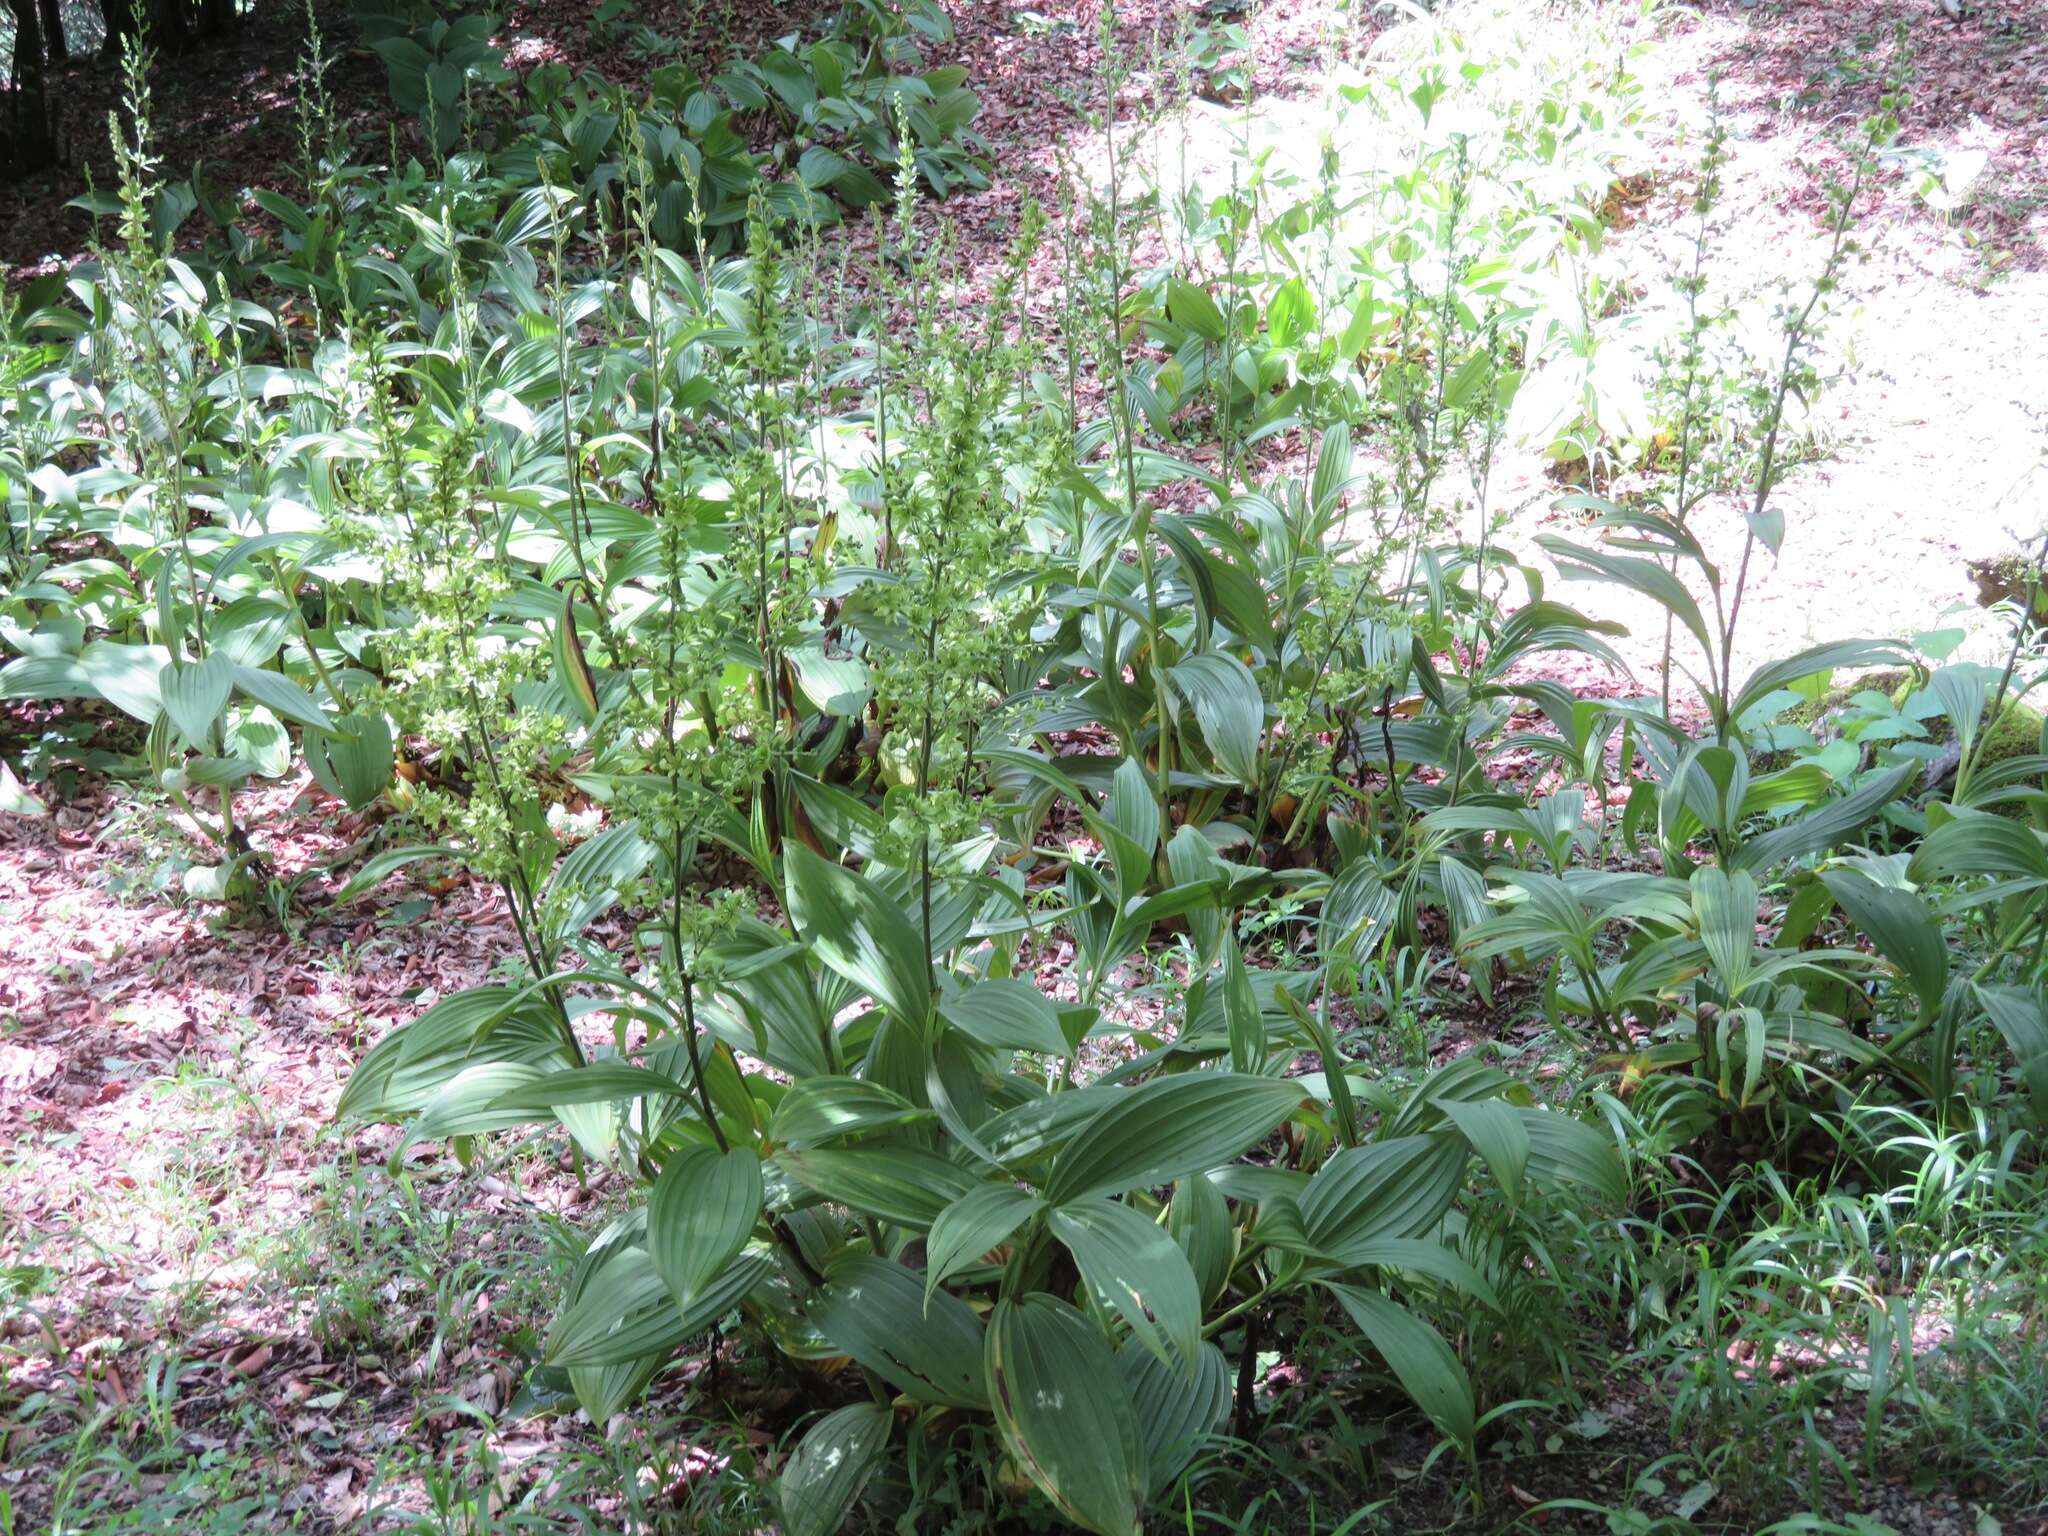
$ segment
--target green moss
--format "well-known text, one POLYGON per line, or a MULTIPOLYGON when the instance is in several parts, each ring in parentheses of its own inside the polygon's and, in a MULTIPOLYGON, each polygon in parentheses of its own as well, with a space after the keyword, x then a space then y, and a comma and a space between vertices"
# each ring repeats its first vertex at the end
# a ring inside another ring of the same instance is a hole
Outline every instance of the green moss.
POLYGON ((1979 770, 2015 757, 2041 753, 2044 749, 2042 732, 2045 718, 2041 712, 2024 702, 2011 703, 1992 723, 1982 739, 1979 747, 1977 763, 1979 770))
POLYGON ((1832 713, 1848 706, 1857 694, 1874 691, 1888 696, 1895 708, 1901 707, 1918 680, 1919 674, 1910 669, 1884 669, 1863 673, 1843 684, 1828 690, 1787 710, 1780 718, 1784 722, 1797 725, 1819 736, 1816 726, 1832 713))

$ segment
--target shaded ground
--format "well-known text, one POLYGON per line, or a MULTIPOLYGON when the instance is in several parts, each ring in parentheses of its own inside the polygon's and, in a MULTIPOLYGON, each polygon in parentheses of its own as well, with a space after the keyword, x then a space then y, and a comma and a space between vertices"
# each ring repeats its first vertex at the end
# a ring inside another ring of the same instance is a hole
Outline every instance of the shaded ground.
MULTIPOLYGON (((335 1095, 362 1047, 445 991, 480 981, 515 946, 495 896, 465 883, 440 892, 398 883, 340 913, 316 905, 297 934, 220 927, 209 910, 174 904, 179 837, 119 793, 92 792, 45 821, 0 818, 0 1430, 0 1484, 31 1531, 59 1499, 82 1530, 146 1503, 165 1530, 352 1529, 463 1498, 500 1513, 538 1495, 616 1523, 635 1499, 688 1530, 702 1489, 731 1505, 757 1443, 733 1427, 735 1386, 700 1395, 691 1361, 611 1443, 573 1417, 533 1420, 507 1412, 561 1272, 554 1222, 589 1228, 607 1196, 530 1151, 475 1171, 423 1150, 397 1179, 381 1170, 390 1134, 340 1135, 328 1123, 335 1095)), ((1808 243, 1813 182, 1794 165, 1873 98, 1855 46, 1905 19, 1927 75, 1908 132, 1942 148, 1986 150, 1986 192, 1951 224, 1891 191, 1829 345, 1842 376, 1822 407, 1827 459, 1802 469, 1783 493, 1791 531, 1782 568, 1763 572, 1752 599, 1752 657, 1813 636, 1931 628, 1948 602, 1975 599, 1964 564, 2040 513, 2040 488, 2011 490, 2043 452, 2032 403, 2048 398, 2048 278, 2042 274, 2044 13, 2028 0, 1984 0, 1954 29, 1921 4, 1814 1, 1673 16, 1665 43, 1642 59, 1654 101, 1696 124, 1707 73, 1718 66, 1740 131, 1728 247, 1763 266, 1808 243)), ((984 254, 1010 223, 1020 189, 1049 192, 1056 141, 1086 153, 1085 129, 1058 89, 1085 98, 1095 61, 1095 8, 1045 3, 1032 26, 994 0, 950 8, 1005 173, 995 188, 949 207, 984 254)), ((172 166, 203 152, 217 181, 280 185, 296 27, 266 20, 236 52, 181 62, 158 89, 172 166)), ((1624 1392, 1608 1449, 1535 1455, 1492 1490, 1502 1511, 1561 1492, 1623 1498, 1632 1466, 1661 1453, 1657 1423, 1624 1392)), ((333 856, 363 831, 303 783, 276 790, 258 840, 287 869, 333 856)), ((1318 48, 1361 46, 1330 11, 1271 7, 1254 23, 1264 87, 1299 86, 1318 48)), ((72 180, 0 193, 0 256, 18 264, 78 248, 82 217, 58 211, 72 180)), ((1905 1531, 1969 1531, 1976 1517, 1965 1498, 1883 1487, 1870 1508, 1905 1531)), ((576 63, 602 52, 573 26, 589 8, 551 1, 510 11, 507 34, 547 39, 576 63)), ((106 79, 76 65, 66 95, 71 142, 97 144, 106 79)), ((1176 24, 1166 0, 1121 9, 1121 41, 1136 52, 1176 24)), ((1647 270, 1673 220, 1675 187, 1619 246, 1647 270)), ((1549 486, 1523 465, 1523 529, 1557 526, 1549 486)), ((736 7, 708 35, 760 37, 791 13, 736 7)), ((340 91, 381 100, 375 62, 350 58, 340 91)), ((693 7, 646 5, 643 20, 677 34, 693 7)), ((1668 131, 1656 139, 1667 176, 1687 162, 1668 131)), ((1635 658, 1662 624, 1637 613, 1635 658)))

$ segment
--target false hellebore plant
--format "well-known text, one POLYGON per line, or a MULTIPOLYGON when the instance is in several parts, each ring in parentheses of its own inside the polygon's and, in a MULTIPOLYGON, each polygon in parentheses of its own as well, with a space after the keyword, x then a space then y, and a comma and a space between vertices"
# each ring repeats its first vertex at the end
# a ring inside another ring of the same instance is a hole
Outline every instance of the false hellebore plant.
POLYGON ((1472 1451, 1476 1405, 1459 1359, 1412 1306, 1449 1296, 1492 1307, 1492 1285, 1459 1254, 1459 1196, 1476 1176, 1517 1202, 1546 1187, 1616 1198, 1623 1175, 1604 1136, 1536 1106, 1496 1068, 1467 1059, 1394 1096, 1337 1071, 1290 1075, 1311 1052, 1335 1063, 1321 978, 1385 924, 1384 892, 1362 863, 1326 884, 1314 970, 1248 969, 1232 932, 1233 907, 1273 877, 1220 860, 1195 828, 1175 832, 1163 851, 1177 883, 1147 895, 1164 830, 1143 767, 1126 759, 1088 829, 1106 850, 1100 879, 1070 887, 1097 967, 1136 954, 1157 921, 1186 918, 1201 966, 1171 1040, 1085 1075, 1083 1045, 1120 1032, 1094 1005, 1060 1004, 1016 972, 1029 917, 1014 874, 988 875, 993 839, 978 834, 899 865, 881 817, 845 796, 812 796, 849 842, 837 859, 790 839, 779 860, 787 926, 761 921, 734 897, 701 901, 680 888, 685 869, 646 826, 623 820, 562 859, 540 903, 557 953, 621 892, 669 891, 639 927, 632 975, 591 946, 580 968, 451 996, 377 1045, 348 1084, 342 1114, 409 1121, 406 1144, 559 1122, 584 1155, 648 1186, 647 1199, 593 1240, 579 1264, 545 1350, 599 1423, 630 1401, 680 1348, 732 1314, 792 1361, 825 1404, 782 1472, 784 1529, 805 1536, 836 1530, 891 1447, 991 1420, 1015 1466, 1075 1525, 1126 1533, 1228 1414, 1233 1373, 1225 1348, 1256 1352, 1259 1321, 1291 1292, 1321 1287, 1453 1445, 1472 1451), (605 1046, 591 1046, 593 1020, 612 1026, 605 1046))

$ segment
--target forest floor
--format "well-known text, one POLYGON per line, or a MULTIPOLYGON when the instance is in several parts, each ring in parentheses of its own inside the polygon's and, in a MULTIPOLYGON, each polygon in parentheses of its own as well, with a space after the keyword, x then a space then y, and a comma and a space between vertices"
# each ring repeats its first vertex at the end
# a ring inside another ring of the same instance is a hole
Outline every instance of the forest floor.
MULTIPOLYGON (((572 1415, 530 1418, 511 1412, 558 1269, 560 1223, 588 1228, 611 1196, 533 1151, 472 1169, 423 1147, 386 1173, 393 1132, 336 1128, 331 1108, 360 1050, 439 995, 482 980, 514 947, 498 898, 485 886, 387 887, 345 909, 319 908, 293 930, 232 926, 173 895, 192 849, 152 809, 97 788, 39 820, 0 816, 0 1483, 26 1532, 61 1504, 77 1528, 198 1531, 375 1529, 456 1499, 522 1508, 539 1485, 601 1529, 636 1505, 687 1510, 695 1484, 743 1474, 752 1448, 738 1384, 722 1417, 639 1415, 606 1438, 572 1415)), ((1969 562, 2006 551, 2042 517, 2048 380, 2048 14, 2033 0, 1979 0, 1957 28, 1915 0, 1801 0, 1776 6, 1670 9, 1645 55, 1652 195, 1606 258, 1648 282, 1671 261, 1690 149, 1714 72, 1737 136, 1725 245, 1766 269, 1817 259, 1815 161, 1876 94, 1858 47, 1905 21, 1921 72, 1905 136, 1929 150, 1986 152, 1976 197, 1955 217, 1932 213, 1890 182, 1827 338, 1832 380, 1813 425, 1825 451, 1785 485, 1786 554, 1755 578, 1745 643, 1754 658, 1811 638, 1924 631, 1978 612, 1969 562)), ((1030 14, 988 1, 950 6, 1002 176, 952 207, 970 251, 999 245, 1021 192, 1049 193, 1056 142, 1085 160, 1087 125, 1054 87, 1088 90, 1098 35, 1093 4, 1045 0, 1030 14)), ((287 38, 191 75, 162 95, 172 170, 204 144, 218 179, 260 181, 290 131, 287 38)), ((1633 1468, 1661 1453, 1658 1432, 1620 1391, 1602 1441, 1499 1475, 1502 1508, 1536 1497, 1625 1498, 1633 1468)), ((251 824, 283 873, 336 857, 369 830, 301 781, 273 789, 251 824)), ((1268 6, 1253 23, 1262 93, 1306 94, 1337 12, 1268 6)), ((1998 1497, 1991 1486, 1916 1490, 1902 1483, 1866 1486, 1866 1512, 1903 1532, 1968 1533, 1998 1497)), ((5 256, 20 270, 80 247, 85 229, 52 186, 18 202, 5 256)), ((550 2, 513 8, 506 28, 534 55, 591 60, 575 22, 589 7, 550 2)), ((1503 476, 1518 534, 1560 526, 1553 485, 1532 458, 1503 476)), ((1135 51, 1173 23, 1165 0, 1124 7, 1121 39, 1135 51)), ((1648 667, 1660 629, 1641 622, 1627 655, 1648 667)), ((89 124, 100 81, 81 65, 77 117, 89 124)), ((664 1382, 656 1403, 678 1406, 697 1361, 664 1382)), ((381 100, 381 81, 358 59, 347 87, 381 100)), ((739 13, 738 31, 779 24, 766 4, 739 13)), ((1709 548, 1729 555, 1731 518, 1708 524, 1709 548)), ((2026 1512, 1998 1509, 2008 1533, 2028 1531, 2026 1512)))

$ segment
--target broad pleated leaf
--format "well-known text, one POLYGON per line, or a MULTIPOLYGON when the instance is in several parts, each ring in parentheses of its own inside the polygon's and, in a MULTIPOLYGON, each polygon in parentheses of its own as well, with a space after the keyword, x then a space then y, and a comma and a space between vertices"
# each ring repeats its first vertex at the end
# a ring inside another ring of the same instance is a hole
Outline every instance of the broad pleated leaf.
POLYGON ((557 1319, 548 1336, 545 1357, 549 1364, 574 1367, 614 1365, 666 1354, 722 1317, 774 1271, 774 1259, 760 1248, 742 1253, 698 1293, 690 1308, 681 1310, 645 1248, 635 1245, 613 1257, 557 1319))
POLYGON ((1897 641, 1861 639, 1819 644, 1760 667, 1748 678, 1731 706, 1731 717, 1740 720, 1756 702, 1775 690, 1835 669, 1902 665, 1910 660, 1910 652, 1897 641))
POLYGON ((1748 838, 1736 849, 1730 861, 1734 867, 1752 870, 1768 870, 1790 859, 1830 849, 1864 826, 1903 791, 1918 771, 1917 765, 1909 762, 1875 775, 1849 795, 1826 802, 1784 824, 1748 838))
POLYGON ((1237 1256, 1237 1237, 1226 1198, 1214 1182, 1202 1174, 1179 1180, 1168 1208, 1167 1230, 1187 1258, 1203 1300, 1212 1300, 1222 1293, 1237 1256))
POLYGON ((616 823, 571 850, 554 869, 544 892, 550 930, 568 939, 578 935, 592 921, 616 904, 627 887, 654 861, 655 849, 632 822, 616 823))
POLYGON ((1044 1193, 1053 1204, 1065 1204, 1093 1194, 1109 1194, 1161 1184, 1229 1163, 1258 1143, 1306 1101, 1302 1089, 1286 1082, 1234 1073, 1197 1072, 1156 1079, 1114 1097, 1078 1131, 1056 1161, 1044 1193))
POLYGON ((1264 731, 1264 700, 1257 679, 1243 663, 1225 653, 1211 652, 1187 658, 1167 669, 1173 687, 1191 704, 1203 740, 1220 767, 1243 785, 1255 786, 1258 779, 1258 754, 1264 731))
POLYGON ((783 1536, 835 1536, 843 1527, 856 1499, 887 1451, 894 1417, 884 1404, 860 1403, 834 1410, 813 1424, 793 1451, 776 1485, 783 1536))
POLYGON ((1119 899, 1126 902, 1138 896, 1147 884, 1162 832, 1158 805, 1151 784, 1138 761, 1126 757, 1112 774, 1111 789, 1102 809, 1109 847, 1116 870, 1119 899))
POLYGON ((217 652, 197 662, 171 662, 163 668, 157 681, 162 707, 185 738, 197 749, 206 751, 233 689, 236 669, 229 658, 217 652))
POLYGON ((1014 1169, 1036 1170, 1063 1149, 1105 1106, 1124 1102, 1128 1091, 1105 1083, 1030 1098, 983 1124, 978 1130, 984 1145, 998 1162, 1014 1169))
POLYGON ((1020 1050, 1060 1057, 1070 1053, 1056 1005, 1032 984, 1012 977, 979 981, 941 1002, 939 1011, 948 1024, 979 1043, 1001 1050, 1020 1050))
POLYGON ((359 711, 332 720, 330 732, 305 735, 302 743, 308 767, 322 787, 354 809, 360 809, 375 801, 392 782, 395 762, 394 744, 388 723, 375 712, 359 711))
POLYGON ((329 718, 312 696, 280 673, 251 666, 239 666, 234 669, 234 688, 252 702, 270 710, 277 718, 311 729, 326 731, 330 728, 329 718))
POLYGON ((364 862, 332 896, 331 901, 336 906, 346 905, 374 889, 396 871, 409 865, 430 858, 447 858, 457 856, 460 851, 452 845, 423 845, 387 850, 364 862))
POLYGON ((931 1112, 914 1105, 898 1094, 878 1084, 846 1076, 825 1076, 797 1081, 777 1105, 770 1122, 769 1137, 775 1144, 802 1149, 820 1146, 931 1118, 931 1112))
POLYGON ((1319 941, 1325 957, 1356 957, 1369 960, 1400 909, 1399 898, 1386 886, 1368 860, 1359 857, 1348 862, 1324 898, 1319 921, 1319 941))
POLYGON ((976 1409, 987 1408, 988 1398, 982 1367, 982 1326, 972 1308, 945 1290, 928 1293, 919 1275, 899 1264, 876 1257, 856 1256, 833 1266, 826 1285, 812 1296, 805 1310, 810 1322, 839 1349, 907 1395, 922 1401, 976 1409))
POLYGON ((926 1291, 936 1288, 944 1279, 979 1262, 989 1251, 1003 1244, 1044 1205, 1037 1196, 1010 1184, 989 1183, 977 1187, 949 1206, 932 1225, 927 1241, 926 1291))
POLYGON ((1980 813, 1959 815, 1933 830, 1915 852, 1908 870, 1916 884, 1967 875, 1989 875, 2011 880, 2048 881, 2048 849, 2040 835, 2024 824, 1999 816, 1980 813))
POLYGON ((763 1205, 763 1179, 760 1159, 750 1148, 734 1146, 723 1154, 703 1146, 686 1146, 670 1156, 652 1190, 647 1213, 647 1245, 656 1268, 682 1309, 687 1312, 748 1242, 763 1205))
POLYGON ((563 596, 561 609, 553 627, 552 655, 556 679, 580 723, 587 725, 595 721, 599 712, 597 678, 588 661, 577 630, 573 587, 563 596))
POLYGON ((1050 1230, 1068 1248, 1098 1303, 1122 1316, 1140 1342, 1168 1364, 1193 1360, 1200 1339, 1201 1297, 1197 1280, 1182 1250, 1160 1226, 1129 1206, 1102 1197, 1054 1208, 1049 1217, 1050 1230))
POLYGON ((525 1082, 499 1096, 493 1107, 538 1113, 566 1106, 609 1103, 651 1095, 683 1098, 688 1093, 687 1087, 664 1074, 613 1059, 588 1063, 525 1082))
POLYGON ((1539 1187, 1554 1190, 1576 1189, 1596 1195, 1611 1205, 1618 1205, 1628 1197, 1628 1171, 1612 1138, 1599 1128, 1559 1111, 1534 1107, 1516 1107, 1529 1139, 1528 1178, 1539 1187))
POLYGON ((1142 1442, 1125 1381, 1103 1334, 1078 1311, 1051 1296, 1037 1294, 998 1303, 987 1328, 985 1358, 988 1395, 1003 1443, 1015 1461, 1068 1520, 1101 1536, 1139 1536, 1141 1503, 1150 1483, 1142 1442))
POLYGON ((557 1019, 538 998, 516 1007, 514 988, 493 986, 465 990, 443 999, 410 1024, 390 1032, 360 1060, 335 1111, 337 1118, 397 1118, 421 1110, 443 1086, 467 1068, 491 1061, 516 1061, 536 1069, 535 1076, 572 1065, 557 1019))
POLYGON ((1441 1134, 1400 1137, 1338 1152, 1327 1160, 1298 1199, 1306 1234, 1316 1253, 1341 1266, 1365 1261, 1356 1256, 1363 1247, 1381 1239, 1419 1237, 1441 1222, 1458 1190, 1469 1153, 1462 1139, 1441 1134))
POLYGON ((427 1099, 418 1116, 406 1128, 406 1144, 515 1128, 550 1118, 546 1108, 513 1106, 500 1102, 516 1090, 526 1087, 549 1074, 522 1060, 482 1061, 462 1066, 427 1099))
POLYGON ((974 1174, 938 1154, 915 1148, 873 1145, 852 1149, 783 1150, 775 1159, 793 1177, 822 1196, 861 1213, 920 1230, 929 1228, 945 1209, 980 1183, 974 1174))
MULTIPOLYGON (((162 645, 130 645, 101 639, 85 647, 76 664, 85 681, 100 696, 145 724, 153 724, 162 708, 159 680, 172 659, 162 645)), ((10 676, 21 667, 17 661, 5 669, 10 676)))
POLYGON ((1511 1202, 1519 1199, 1530 1151, 1530 1141, 1526 1126, 1514 1107, 1495 1100, 1470 1101, 1442 1100, 1442 1111, 1489 1167, 1511 1202))
POLYGON ((1691 880, 1692 903, 1698 926, 1699 936, 1728 995, 1739 994, 1750 978, 1755 947, 1758 891, 1755 879, 1744 871, 1729 873, 1711 864, 1696 871, 1691 880))
POLYGON ((1241 1073, 1255 1073, 1264 1064, 1267 1039, 1263 1016, 1234 933, 1226 933, 1223 945, 1222 999, 1233 1069, 1241 1073))
POLYGON ((1714 649, 1704 618, 1685 584, 1671 571, 1652 560, 1581 547, 1555 536, 1541 535, 1536 541, 1557 563, 1562 577, 1593 579, 1613 583, 1634 590, 1660 604, 1692 635, 1702 650, 1712 655, 1714 649))
POLYGON ((1845 867, 1821 871, 1820 880, 1854 923, 1901 973, 1925 1008, 1938 1005, 1946 988, 1949 968, 1949 951, 1939 924, 1927 902, 1918 894, 1894 887, 1881 886, 1862 873, 1845 867))
POLYGON ((1131 1400, 1149 1472, 1147 1494, 1155 1497, 1169 1486, 1200 1450, 1205 1440, 1221 1428, 1231 1408, 1232 1390, 1229 1364, 1213 1344, 1203 1343, 1197 1351, 1192 1371, 1165 1362, 1133 1340, 1118 1351, 1117 1361, 1131 1400))
POLYGON ((1379 1293, 1356 1286, 1328 1283, 1327 1287, 1385 1361, 1406 1392, 1446 1435, 1470 1453, 1475 1431, 1475 1411, 1471 1389, 1461 1364, 1441 1337, 1409 1311, 1379 1293))
POLYGON ((870 882, 820 857, 794 840, 784 848, 790 910, 795 926, 822 961, 914 1027, 922 1027, 929 1010, 932 969, 923 949, 920 925, 870 882))
POLYGON ((1975 990, 1987 1013, 2013 1053, 2038 1118, 2048 1118, 2048 1009, 2040 993, 2019 987, 1979 985, 1975 990))
POLYGON ((1442 1282, 1498 1311, 1501 1305, 1495 1289, 1478 1270, 1440 1240, 1433 1238, 1387 1238, 1362 1241, 1349 1248, 1351 1267, 1376 1266, 1442 1282))

